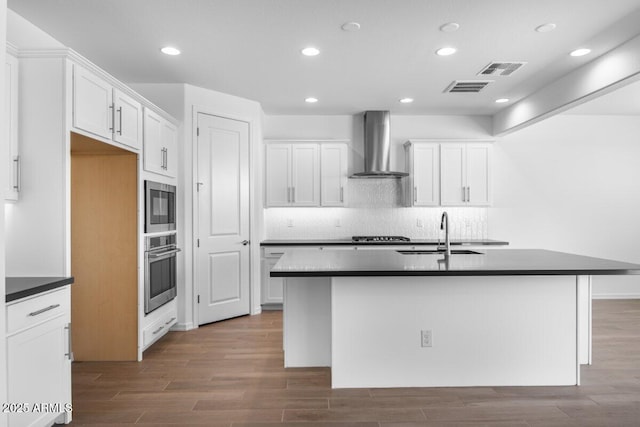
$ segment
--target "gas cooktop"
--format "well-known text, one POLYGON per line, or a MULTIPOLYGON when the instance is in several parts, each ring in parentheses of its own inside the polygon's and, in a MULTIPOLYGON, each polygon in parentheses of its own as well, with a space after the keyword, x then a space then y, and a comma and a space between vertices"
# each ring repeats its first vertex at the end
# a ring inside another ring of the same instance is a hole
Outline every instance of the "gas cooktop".
POLYGON ((406 241, 410 241, 410 238, 402 236, 352 236, 352 241, 355 242, 393 242, 406 241))

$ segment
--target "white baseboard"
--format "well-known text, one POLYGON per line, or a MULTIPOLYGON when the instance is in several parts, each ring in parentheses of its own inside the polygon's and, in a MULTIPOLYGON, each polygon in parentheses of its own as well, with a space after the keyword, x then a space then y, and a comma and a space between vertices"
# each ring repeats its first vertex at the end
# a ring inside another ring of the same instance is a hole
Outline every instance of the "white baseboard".
POLYGON ((607 293, 595 294, 595 292, 592 296, 592 299, 640 299, 640 293, 629 293, 625 294, 619 293, 607 293))
POLYGON ((185 323, 177 323, 172 326, 171 330, 174 331, 187 331, 191 330, 195 328, 192 322, 187 322, 185 323))

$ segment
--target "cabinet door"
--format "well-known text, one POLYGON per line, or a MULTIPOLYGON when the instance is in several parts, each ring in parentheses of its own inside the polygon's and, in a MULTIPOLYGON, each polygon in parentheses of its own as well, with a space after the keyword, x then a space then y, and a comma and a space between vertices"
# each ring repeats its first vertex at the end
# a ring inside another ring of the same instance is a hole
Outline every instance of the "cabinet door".
POLYGON ((113 112, 112 95, 112 88, 109 84, 93 74, 74 64, 73 89, 73 126, 79 129, 89 132, 107 139, 112 139, 113 124, 112 119, 113 112))
POLYGON ((262 275, 262 292, 261 300, 262 304, 279 304, 283 303, 283 292, 284 278, 278 277, 270 277, 270 272, 277 262, 278 262, 279 258, 267 258, 262 261, 263 274, 262 275))
POLYGON ((413 206, 437 206, 440 202, 440 185, 439 178, 440 174, 439 167, 439 144, 414 144, 413 149, 412 167, 413 173, 413 206))
POLYGON ((113 133, 115 142, 116 141, 134 148, 139 149, 141 145, 143 124, 142 115, 142 105, 132 98, 116 89, 115 88, 113 94, 114 98, 115 118, 114 124, 115 128, 113 133))
POLYGON ((144 124, 143 139, 144 143, 143 164, 146 171, 164 174, 164 170, 165 152, 162 143, 162 118, 151 110, 144 108, 144 124))
MULTIPOLYGON (((70 384, 71 373, 70 369, 71 363, 67 355, 68 351, 68 339, 67 316, 60 316, 44 323, 12 336, 7 339, 8 379, 8 401, 14 403, 27 403, 32 408, 35 403, 44 404, 49 403, 62 405, 71 403, 70 384)), ((9 426, 48 425, 61 413, 65 413, 65 408, 61 405, 59 412, 49 412, 45 410, 40 412, 30 411, 26 413, 9 413, 9 426)))
POLYGON ((266 198, 265 202, 267 207, 289 206, 291 202, 290 181, 291 183, 290 172, 291 144, 267 144, 265 149, 266 153, 266 175, 265 186, 266 198))
POLYGON ((292 190, 291 197, 293 206, 320 206, 320 171, 319 150, 317 144, 292 144, 292 151, 291 184, 292 190))
POLYGON ((164 168, 164 175, 171 177, 176 177, 178 164, 177 157, 178 156, 177 149, 177 128, 171 123, 162 118, 162 126, 161 137, 162 145, 165 151, 164 168))
POLYGON ((490 204, 491 200, 491 189, 490 164, 491 146, 487 144, 468 144, 466 156, 467 168, 467 201, 469 205, 480 206, 485 206, 490 204))
POLYGON ((5 165, 3 169, 5 186, 3 189, 3 196, 5 200, 17 201, 20 188, 20 162, 18 142, 18 59, 11 55, 7 54, 6 58, 5 73, 5 97, 4 102, 5 134, 2 143, 7 145, 8 153, 5 165))
POLYGON ((348 177, 348 169, 347 148, 346 144, 321 144, 320 152, 321 156, 320 162, 321 164, 321 206, 344 206, 345 200, 345 190, 348 177))
POLYGON ((465 204, 466 169, 465 148, 465 144, 458 144, 448 143, 446 144, 441 144, 440 151, 440 160, 441 182, 440 186, 441 192, 441 206, 460 206, 465 204))

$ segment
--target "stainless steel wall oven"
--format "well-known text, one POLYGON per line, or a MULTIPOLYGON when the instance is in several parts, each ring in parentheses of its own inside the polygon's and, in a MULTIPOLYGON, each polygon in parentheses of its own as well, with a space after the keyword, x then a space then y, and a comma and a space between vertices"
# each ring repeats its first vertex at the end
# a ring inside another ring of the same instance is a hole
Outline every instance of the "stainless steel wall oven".
POLYGON ((145 244, 145 314, 149 313, 176 297, 177 293, 177 253, 181 251, 176 246, 176 234, 163 235, 146 237, 145 244))

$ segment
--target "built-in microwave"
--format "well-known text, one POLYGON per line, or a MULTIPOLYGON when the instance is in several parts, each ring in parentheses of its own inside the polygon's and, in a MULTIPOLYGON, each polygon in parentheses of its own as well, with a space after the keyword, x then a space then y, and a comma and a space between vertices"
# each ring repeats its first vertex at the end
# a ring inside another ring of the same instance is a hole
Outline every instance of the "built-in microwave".
POLYGON ((176 229, 176 187, 172 185, 145 180, 145 233, 172 231, 176 229))

